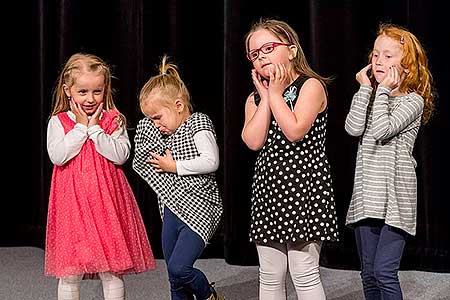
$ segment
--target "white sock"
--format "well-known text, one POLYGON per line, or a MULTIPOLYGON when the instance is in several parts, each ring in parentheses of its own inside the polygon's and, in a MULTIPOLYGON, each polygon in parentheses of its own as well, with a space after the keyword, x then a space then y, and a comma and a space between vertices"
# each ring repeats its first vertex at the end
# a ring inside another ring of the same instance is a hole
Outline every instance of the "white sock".
POLYGON ((124 283, 122 279, 117 275, 113 273, 109 272, 105 272, 103 273, 99 273, 99 276, 102 281, 104 297, 105 300, 124 300, 125 298, 125 294, 124 283))
POLYGON ((58 300, 79 300, 79 293, 80 283, 83 275, 75 275, 71 276, 65 277, 59 279, 58 286, 57 296, 58 300))

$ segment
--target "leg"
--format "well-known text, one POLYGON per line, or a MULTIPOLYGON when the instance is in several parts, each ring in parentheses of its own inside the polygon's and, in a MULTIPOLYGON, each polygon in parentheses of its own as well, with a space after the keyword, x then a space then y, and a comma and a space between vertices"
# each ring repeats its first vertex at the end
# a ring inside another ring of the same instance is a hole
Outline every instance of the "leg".
POLYGON ((403 298, 398 276, 398 272, 407 236, 407 233, 401 230, 385 224, 382 228, 377 250, 377 254, 375 258, 374 269, 374 273, 381 291, 382 297, 383 300, 402 300, 403 298))
POLYGON ((103 287, 104 299, 107 300, 124 300, 125 298, 125 294, 124 283, 122 279, 117 275, 113 273, 109 272, 103 272, 98 274, 102 282, 103 287))
POLYGON ((198 234, 193 231, 184 223, 180 220, 168 209, 165 209, 164 222, 167 230, 162 233, 169 232, 172 236, 172 238, 163 237, 163 241, 167 239, 169 241, 163 244, 163 249, 166 261, 171 289, 172 299, 192 299, 192 294, 195 294, 197 300, 207 299, 211 295, 212 290, 204 273, 193 267, 194 264, 203 251, 205 246, 204 242, 198 234), (176 237, 173 232, 176 227, 176 237))
POLYGON ((319 300, 325 300, 326 298, 324 290, 321 282, 319 264, 321 244, 317 242, 302 242, 298 243, 288 244, 288 263, 291 277, 297 294, 297 298, 306 300, 310 299, 319 300))
POLYGON ((379 238, 381 231, 381 225, 378 224, 365 222, 364 224, 359 224, 355 229, 355 235, 358 252, 361 264, 361 274, 360 272, 365 298, 368 300, 381 300, 381 293, 374 272, 374 262, 376 254, 379 238))
POLYGON ((286 299, 286 284, 287 262, 287 251, 285 245, 272 243, 274 244, 260 245, 256 244, 259 260, 259 279, 260 283, 259 292, 259 300, 281 300, 286 299))
POLYGON ((75 275, 66 277, 59 279, 57 296, 58 300, 79 300, 80 298, 79 291, 80 285, 83 275, 75 275))
MULTIPOLYGON (((166 264, 168 270, 169 282, 171 282, 171 275, 168 268, 170 260, 178 239, 179 231, 182 227, 185 224, 179 220, 166 206, 164 209, 164 217, 162 225, 162 248, 164 257, 166 264)), ((195 300, 192 292, 187 290, 183 287, 184 288, 177 288, 176 292, 172 290, 172 284, 171 289, 172 299, 195 300), (174 292, 178 295, 173 295, 174 292)))

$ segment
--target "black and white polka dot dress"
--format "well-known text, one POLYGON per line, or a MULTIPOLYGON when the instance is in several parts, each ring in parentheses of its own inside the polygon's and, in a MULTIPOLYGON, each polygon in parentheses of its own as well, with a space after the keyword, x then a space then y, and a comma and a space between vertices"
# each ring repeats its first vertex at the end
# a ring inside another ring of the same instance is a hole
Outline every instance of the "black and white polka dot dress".
MULTIPOLYGON (((266 142, 259 154, 256 162, 252 188, 252 198, 250 240, 259 244, 274 242, 283 243, 301 241, 333 241, 338 239, 338 233, 334 197, 329 165, 325 151, 325 144, 327 113, 327 108, 323 112, 319 113, 308 134, 300 141, 293 143, 286 138, 273 117, 272 118, 266 142)), ((307 78, 299 78, 286 88, 284 96, 288 106, 293 110, 298 97, 298 92, 307 78)), ((259 100, 256 96, 254 101, 258 104, 259 100)))

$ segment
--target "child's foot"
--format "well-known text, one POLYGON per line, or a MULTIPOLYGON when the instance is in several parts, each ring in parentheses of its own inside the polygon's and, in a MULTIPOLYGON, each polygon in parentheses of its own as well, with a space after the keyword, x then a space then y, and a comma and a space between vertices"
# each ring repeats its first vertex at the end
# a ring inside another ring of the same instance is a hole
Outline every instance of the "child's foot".
POLYGON ((224 297, 220 295, 215 292, 214 291, 208 299, 209 300, 225 300, 225 298, 224 297))
POLYGON ((217 293, 215 290, 214 285, 215 283, 213 282, 210 284, 211 286, 212 293, 207 300, 225 300, 225 298, 217 293))

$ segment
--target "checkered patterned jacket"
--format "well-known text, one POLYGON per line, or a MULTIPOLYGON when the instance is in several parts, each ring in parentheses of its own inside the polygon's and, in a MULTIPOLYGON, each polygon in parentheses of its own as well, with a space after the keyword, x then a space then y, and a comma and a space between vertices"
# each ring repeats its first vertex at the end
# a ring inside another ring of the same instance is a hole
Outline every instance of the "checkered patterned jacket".
POLYGON ((172 173, 156 173, 152 166, 146 161, 149 157, 149 152, 163 153, 169 148, 176 161, 189 160, 199 156, 193 138, 196 133, 202 130, 209 130, 215 134, 213 125, 209 117, 202 113, 193 113, 171 136, 163 136, 148 117, 139 121, 135 137, 135 155, 133 159, 133 168, 150 186, 157 194, 161 218, 163 218, 164 205, 166 206, 195 232, 200 235, 206 244, 210 239, 218 227, 223 210, 222 202, 214 173, 182 176, 172 173))

